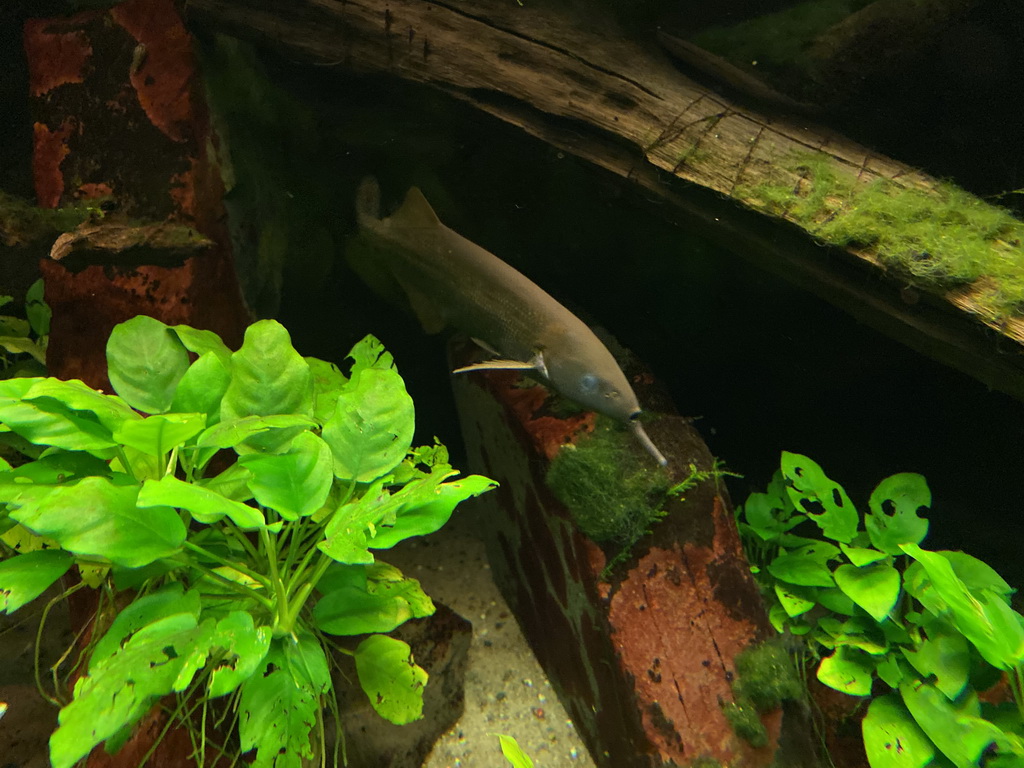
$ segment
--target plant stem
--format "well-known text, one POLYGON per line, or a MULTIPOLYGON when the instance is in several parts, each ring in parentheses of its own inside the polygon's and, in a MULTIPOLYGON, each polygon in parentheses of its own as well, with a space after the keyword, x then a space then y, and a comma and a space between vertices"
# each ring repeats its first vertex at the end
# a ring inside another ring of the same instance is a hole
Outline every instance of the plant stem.
POLYGON ((292 606, 289 613, 289 626, 293 625, 311 592, 334 560, 321 552, 320 557, 311 577, 302 584, 295 596, 292 602, 292 606))
MULTIPOLYGON (((224 566, 229 567, 249 577, 258 582, 265 588, 269 588, 271 582, 264 575, 252 570, 242 563, 224 558, 190 541, 186 540, 183 546, 200 555, 224 566)), ((190 563, 204 570, 204 572, 220 576, 196 563, 190 563)), ((247 589, 244 585, 238 584, 238 586, 247 589)))
POLYGON ((278 566, 278 554, 276 537, 271 537, 269 531, 262 527, 258 532, 267 558, 270 575, 276 597, 275 614, 273 633, 275 637, 292 634, 293 630, 292 612, 289 607, 287 590, 281 578, 278 566))

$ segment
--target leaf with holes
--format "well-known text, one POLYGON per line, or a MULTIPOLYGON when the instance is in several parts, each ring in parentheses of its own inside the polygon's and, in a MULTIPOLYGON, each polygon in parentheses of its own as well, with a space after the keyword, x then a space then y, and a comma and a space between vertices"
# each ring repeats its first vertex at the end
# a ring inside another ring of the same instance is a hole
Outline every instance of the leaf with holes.
POLYGON ((213 639, 215 623, 212 619, 198 624, 194 615, 183 613, 161 618, 137 631, 126 644, 111 655, 90 666, 89 674, 76 681, 72 702, 63 708, 59 715, 59 726, 50 738, 50 756, 53 768, 71 768, 97 744, 115 736, 126 726, 138 722, 157 699, 167 694, 185 689, 205 662, 213 639))
POLYGON ((384 718, 397 725, 403 725, 422 718, 423 691, 428 679, 427 673, 414 662, 409 645, 399 640, 384 635, 374 634, 362 641, 355 651, 355 661, 360 684, 374 709, 384 718))
POLYGON ((326 659, 318 640, 309 634, 299 634, 297 642, 288 636, 273 641, 265 658, 255 673, 241 685, 239 732, 242 753, 256 749, 255 760, 250 764, 258 768, 301 768, 304 758, 312 758, 313 751, 309 736, 315 731, 320 709, 320 696, 330 688, 330 678, 326 659))
POLYGON ((865 527, 873 544, 877 549, 892 555, 901 554, 900 544, 918 544, 927 534, 929 522, 917 515, 920 510, 931 506, 931 495, 924 477, 913 473, 901 473, 885 479, 874 489, 869 500, 869 513, 865 515, 865 527))
POLYGON ((821 467, 807 457, 783 451, 781 464, 783 475, 788 483, 787 492, 795 507, 816 522, 825 537, 838 542, 848 543, 856 536, 859 519, 858 513, 842 486, 827 477, 821 467))

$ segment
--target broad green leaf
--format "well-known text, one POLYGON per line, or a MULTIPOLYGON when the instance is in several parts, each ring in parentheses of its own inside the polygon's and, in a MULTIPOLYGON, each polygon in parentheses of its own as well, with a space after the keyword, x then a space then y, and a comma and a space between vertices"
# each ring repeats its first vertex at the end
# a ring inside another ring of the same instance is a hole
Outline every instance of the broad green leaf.
POLYGON ((514 737, 502 734, 496 734, 499 738, 502 754, 514 768, 534 768, 534 764, 532 760, 522 749, 514 737))
POLYGON ((781 604, 773 604, 769 609, 769 620, 773 628, 779 633, 786 631, 789 617, 781 604))
POLYGON ((276 433, 272 442, 276 445, 283 445, 299 432, 317 426, 313 420, 305 416, 285 414, 264 416, 252 416, 222 421, 202 432, 197 440, 197 445, 203 448, 219 449, 224 448, 235 448, 245 441, 257 437, 263 437, 272 432, 276 433))
POLYGON ((46 380, 42 377, 37 377, 0 379, 0 406, 10 400, 21 400, 29 390, 37 383, 46 380))
POLYGON ((166 454, 201 432, 206 426, 204 413, 169 413, 164 415, 153 415, 139 421, 131 421, 125 422, 113 431, 113 437, 117 442, 131 447, 143 453, 159 457, 166 454))
MULTIPOLYGON (((374 557, 368 548, 368 529, 366 525, 356 523, 346 520, 333 528, 331 533, 327 534, 325 539, 316 544, 319 549, 340 564, 368 564, 374 562, 374 557)), ((340 509, 344 510, 349 505, 345 505, 340 509)))
POLYGON ((185 509, 198 521, 205 524, 211 524, 226 516, 243 530, 255 530, 266 526, 266 521, 259 509, 231 500, 208 488, 184 482, 172 476, 166 476, 157 481, 147 479, 138 495, 138 505, 145 508, 165 506, 185 509))
POLYGON ((73 701, 62 709, 59 716, 59 727, 50 738, 50 757, 53 768, 71 768, 97 744, 114 736, 125 726, 135 723, 147 713, 153 702, 166 694, 185 689, 205 662, 211 645, 215 622, 211 619, 198 626, 194 617, 186 614, 175 614, 142 628, 121 648, 90 668, 89 675, 79 679, 75 685, 73 701))
POLYGON ((45 365, 45 351, 37 342, 25 337, 0 335, 0 345, 12 354, 27 354, 43 365, 45 365))
POLYGON ((117 396, 104 394, 92 389, 79 380, 64 381, 53 378, 38 380, 25 394, 24 399, 28 401, 55 401, 65 408, 85 414, 92 414, 107 430, 112 431, 126 420, 141 420, 141 416, 134 411, 124 400, 117 396))
POLYGON ((314 385, 314 416, 321 424, 333 414, 338 397, 348 380, 335 364, 312 357, 305 358, 313 375, 314 385))
POLYGON ((978 765, 983 754, 992 743, 1000 739, 1002 733, 998 727, 977 715, 976 701, 968 697, 961 708, 953 705, 935 686, 917 681, 906 681, 900 685, 899 691, 905 705, 916 722, 938 749, 958 768, 972 768, 978 765))
POLYGON ((972 591, 987 589, 1008 599, 1015 591, 995 570, 982 561, 966 553, 958 551, 939 551, 935 552, 948 560, 952 566, 955 573, 968 589, 972 591))
POLYGON ((891 688, 896 689, 905 678, 909 671, 904 669, 895 656, 891 654, 880 660, 876 670, 878 677, 891 688))
POLYGON ((300 634, 299 638, 300 650, 285 651, 285 646, 294 642, 289 638, 283 638, 272 643, 263 663, 258 665, 256 673, 241 684, 239 732, 242 752, 258 750, 253 765, 257 768, 301 768, 304 759, 314 756, 309 738, 316 728, 321 696, 329 688, 329 677, 322 678, 327 667, 325 658, 322 663, 316 657, 323 659, 323 651, 312 635, 300 634))
POLYGON ((349 374, 352 379, 364 370, 371 368, 382 370, 395 370, 393 357, 385 348, 381 341, 372 335, 367 335, 353 346, 346 358, 354 360, 349 374))
POLYGON ((918 517, 920 509, 930 507, 931 495, 924 477, 913 473, 900 473, 885 479, 874 489, 869 500, 869 513, 865 515, 865 527, 874 546, 888 554, 896 555, 901 554, 899 544, 918 544, 928 532, 928 520, 918 517))
MULTIPOLYGON (((313 378, 308 364, 292 347, 289 333, 274 320, 261 320, 247 328, 242 348, 233 354, 231 364, 232 370, 231 381, 221 401, 221 420, 228 421, 254 416, 267 416, 281 414, 309 417, 313 415, 313 378)), ((239 444, 236 449, 272 451, 291 438, 293 434, 269 433, 247 440, 244 446, 239 444)))
POLYGON ((822 659, 817 671, 818 680, 828 686, 847 694, 857 696, 868 696, 871 691, 875 664, 871 656, 859 650, 844 645, 838 647, 832 655, 822 659))
POLYGON ((923 640, 916 650, 901 649, 904 656, 923 678, 934 677, 934 685, 950 700, 956 699, 963 691, 968 682, 970 672, 971 660, 968 641, 951 626, 947 632, 929 630, 929 637, 923 640))
POLYGON ((18 338, 26 338, 30 332, 30 326, 27 320, 9 315, 0 315, 0 335, 7 337, 18 338))
POLYGON ((886 553, 870 548, 865 548, 851 547, 841 543, 840 549, 849 559, 854 566, 861 567, 886 559, 886 553))
POLYGON ((368 542, 369 547, 375 549, 387 549, 407 538, 429 534, 439 529, 448 522, 456 506, 464 500, 495 488, 498 483, 483 476, 474 475, 434 487, 425 484, 428 490, 426 494, 421 494, 413 487, 407 499, 401 495, 410 485, 394 496, 403 503, 398 510, 393 524, 380 526, 368 542))
POLYGON ((334 457, 334 472, 341 479, 368 482, 382 476, 399 465, 410 448, 414 429, 414 413, 413 404, 398 373, 392 369, 365 368, 352 377, 338 398, 335 411, 323 427, 322 436, 330 447, 334 457))
POLYGON ((821 467, 805 456, 783 451, 781 463, 783 475, 790 484, 786 491, 794 506, 817 523, 826 537, 838 542, 850 542, 856 534, 859 521, 858 512, 842 487, 827 477, 821 467))
POLYGON ((400 640, 383 635, 375 634, 362 641, 355 651, 355 662, 360 684, 374 709, 384 718, 399 726, 422 718, 423 691, 428 679, 427 673, 414 663, 409 646, 400 640))
POLYGON ((136 505, 139 489, 138 485, 118 485, 106 478, 90 477, 76 482, 51 488, 44 494, 26 489, 23 496, 14 495, 7 503, 20 506, 10 512, 11 517, 38 534, 56 539, 63 548, 80 556, 104 558, 118 565, 131 568, 143 566, 157 559, 175 554, 180 548, 185 538, 185 526, 172 508, 158 506, 140 510, 136 505))
POLYGON ((783 501, 766 493, 751 493, 742 507, 742 513, 751 529, 764 541, 773 541, 779 534, 784 533, 797 525, 805 519, 804 514, 793 514, 797 512, 787 498, 783 501))
POLYGON ((232 692, 252 675, 260 666, 269 651, 271 640, 271 629, 265 626, 256 627, 252 615, 244 611, 233 611, 217 623, 214 642, 221 647, 225 655, 221 658, 211 671, 208 693, 212 698, 232 692))
POLYGON ((69 553, 60 550, 48 549, 17 555, 0 561, 0 613, 11 613, 40 595, 66 572, 74 560, 69 553))
POLYGON ((0 402, 0 422, 31 443, 77 451, 99 451, 116 446, 116 441, 112 438, 111 431, 89 415, 82 415, 54 400, 48 398, 32 402, 0 402))
POLYGON ((179 614, 185 614, 192 617, 192 624, 196 625, 201 609, 200 596, 196 591, 185 592, 181 583, 174 582, 135 600, 117 613, 106 632, 94 646, 90 656, 90 665, 96 665, 112 655, 140 630, 165 618, 179 614))
POLYGON ((12 525, 0 537, 1 541, 17 553, 25 554, 46 549, 59 549, 58 543, 51 539, 39 536, 23 526, 12 521, 8 521, 12 525))
POLYGON ((889 694, 872 700, 862 724, 862 730, 864 745, 871 768, 925 768, 931 764, 935 754, 934 744, 921 729, 897 695, 889 694))
POLYGON ((239 462, 251 472, 249 487, 257 501, 263 506, 274 509, 286 520, 295 520, 311 514, 321 508, 326 501, 334 481, 333 460, 330 449, 321 438, 310 432, 303 432, 296 436, 282 454, 250 454, 240 457, 239 462))
POLYGON ((859 568, 853 565, 841 565, 834 573, 836 583, 841 590, 878 622, 882 622, 888 616, 895 604, 900 592, 900 574, 893 566, 883 563, 877 563, 859 568))
POLYGON ((250 471, 237 462, 213 477, 200 480, 197 485, 234 501, 244 503, 252 499, 253 495, 248 486, 249 481, 252 475, 250 471))
POLYGON ((818 621, 818 626, 824 634, 814 638, 827 647, 832 648, 843 646, 861 650, 872 656, 880 656, 889 652, 889 647, 884 638, 877 630, 877 626, 872 622, 868 622, 859 617, 853 617, 843 620, 823 615, 818 621))
POLYGON ((376 563, 366 568, 355 566, 335 569, 339 576, 331 580, 322 580, 318 586, 324 594, 314 607, 313 616, 317 627, 324 632, 337 635, 352 635, 391 631, 409 619, 431 615, 434 611, 434 605, 415 579, 405 578, 398 569, 383 563, 376 563))
POLYGON ((163 413, 170 409, 178 383, 189 366, 188 352, 171 329, 160 321, 145 315, 140 315, 116 326, 111 333, 106 346, 108 374, 115 391, 132 407, 149 414, 163 413))
POLYGON ((47 454, 47 455, 0 474, 0 483, 17 478, 39 484, 57 484, 88 476, 110 476, 111 472, 108 463, 88 453, 80 451, 62 451, 47 454))
POLYGON ((797 617, 807 612, 816 604, 814 600, 801 594, 806 591, 794 586, 778 582, 774 583, 774 590, 781 606, 789 617, 797 617))
POLYGON ((815 596, 818 603, 834 613, 846 616, 850 616, 854 614, 856 610, 855 605, 849 597, 838 588, 820 588, 815 591, 815 596))
POLYGON ((229 363, 225 363, 214 353, 208 351, 191 364, 178 383, 171 406, 173 411, 186 413, 195 412, 209 414, 211 424, 220 418, 220 404, 230 382, 230 374, 229 363))
POLYGON ((32 329, 37 336, 42 337, 49 334, 50 324, 52 313, 44 298, 44 281, 40 279, 32 284, 26 293, 25 300, 25 312, 32 329))
POLYGON ((160 479, 167 471, 167 461, 165 457, 141 451, 131 446, 125 445, 122 450, 117 452, 110 463, 110 468, 116 472, 128 474, 139 482, 149 479, 160 479))
POLYGON ((835 584, 831 571, 825 566, 811 557, 805 557, 794 554, 782 554, 773 559, 767 568, 770 574, 777 579, 792 584, 800 586, 810 586, 831 587, 835 584))
POLYGON ((200 357, 212 352, 226 367, 230 365, 232 351, 228 348, 217 334, 209 330, 197 329, 187 325, 180 324, 171 327, 171 331, 175 334, 186 349, 200 357))
POLYGON ((1021 623, 1021 617, 1006 604, 1004 597, 987 589, 972 591, 957 576, 950 561, 940 554, 924 550, 916 544, 903 544, 900 548, 920 565, 927 575, 927 579, 920 579, 916 572, 908 568, 905 580, 908 590, 929 610, 937 614, 948 613, 953 624, 977 649, 984 659, 997 668, 1005 670, 1011 669, 1024 661, 1024 627, 1021 623))

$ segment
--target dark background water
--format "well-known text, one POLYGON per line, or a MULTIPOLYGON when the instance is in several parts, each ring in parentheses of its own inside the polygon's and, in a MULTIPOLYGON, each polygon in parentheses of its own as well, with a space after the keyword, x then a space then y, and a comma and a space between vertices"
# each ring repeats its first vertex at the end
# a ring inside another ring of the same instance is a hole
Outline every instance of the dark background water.
MULTIPOLYGON (((1024 486, 1024 405, 907 348, 747 260, 744 254, 714 247, 622 182, 453 102, 397 81, 348 78, 341 69, 303 67, 265 56, 274 82, 312 110, 317 141, 288 143, 251 122, 253 138, 264 143, 261 163, 290 167, 292 178, 266 185, 265 194, 316 201, 315 217, 327 222, 335 238, 333 269, 313 276, 297 259, 286 272, 280 314, 302 352, 338 360, 358 337, 373 331, 392 351, 417 403, 420 441, 437 436, 461 453, 442 339, 424 337, 414 322, 372 298, 341 262, 342 241, 353 225, 352 198, 359 177, 375 172, 394 201, 413 183, 421 185, 445 222, 513 264, 587 319, 601 324, 641 357, 670 390, 681 413, 694 416, 712 451, 745 478, 729 482, 736 502, 768 482, 783 449, 806 453, 862 503, 879 479, 899 471, 924 473, 933 491, 931 547, 964 549, 991 562, 1015 584, 1023 584, 1021 503, 1024 486)), ((983 195, 1005 191, 1024 174, 1021 145, 1004 139, 1022 124, 1010 117, 1021 96, 991 88, 991 83, 1017 82, 1023 48, 1002 45, 1021 28, 994 20, 1019 17, 1020 3, 990 2, 959 39, 996 40, 975 48, 971 67, 936 59, 932 79, 915 71, 912 88, 877 103, 865 124, 885 129, 862 138, 877 149, 959 181, 983 195), (956 90, 937 87, 957 72, 956 90), (985 125, 1000 142, 985 145, 985 125)), ((16 32, 30 8, 18 2, 0 12, 0 103, 0 188, 28 195, 31 134, 24 62, 16 32)), ((282 110, 282 125, 297 118, 282 110)))
MULTIPOLYGON (((897 472, 922 472, 933 490, 931 548, 961 548, 991 562, 1014 583, 1024 583, 1024 568, 1018 559, 1021 532, 1020 501, 1024 485, 1024 405, 918 353, 782 279, 693 235, 688 227, 666 221, 660 207, 629 190, 623 182, 490 119, 391 82, 339 80, 325 89, 305 87, 326 125, 337 125, 366 108, 390 129, 376 136, 337 144, 339 220, 352 219, 346 193, 364 172, 378 173, 384 182, 385 202, 397 203, 409 184, 420 184, 445 223, 504 258, 590 321, 600 323, 637 354, 669 388, 681 413, 693 416, 713 453, 744 478, 729 482, 736 502, 768 483, 783 449, 811 456, 862 505, 878 480, 897 472)), ((313 354, 331 355, 366 332, 378 334, 392 351, 418 405, 420 441, 437 435, 458 453, 459 436, 449 392, 443 339, 424 337, 413 320, 369 298, 357 281, 339 264, 322 299, 310 302, 308 286, 285 292, 281 318, 313 354)))

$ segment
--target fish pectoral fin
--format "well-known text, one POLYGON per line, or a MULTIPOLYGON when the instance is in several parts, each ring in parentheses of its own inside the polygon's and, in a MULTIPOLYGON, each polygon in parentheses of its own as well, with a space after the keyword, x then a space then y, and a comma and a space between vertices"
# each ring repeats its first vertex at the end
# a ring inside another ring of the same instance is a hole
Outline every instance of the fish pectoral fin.
POLYGON ((490 345, 486 342, 476 337, 470 337, 472 342, 474 343, 482 349, 493 355, 497 357, 500 353, 490 345))
POLYGON ((405 280, 398 279, 400 284, 414 313, 419 321, 425 333, 434 334, 444 329, 447 324, 445 319, 435 302, 424 293, 411 285, 405 280))
POLYGON ((495 359, 464 366, 453 370, 452 373, 461 373, 473 371, 494 370, 538 370, 536 364, 532 361, 526 362, 504 359, 495 359))

